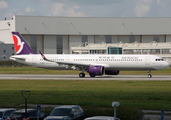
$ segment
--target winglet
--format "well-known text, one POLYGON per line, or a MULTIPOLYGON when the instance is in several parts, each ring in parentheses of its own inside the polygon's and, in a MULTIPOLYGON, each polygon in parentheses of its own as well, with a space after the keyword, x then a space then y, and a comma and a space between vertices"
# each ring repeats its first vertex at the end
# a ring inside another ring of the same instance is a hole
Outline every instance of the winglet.
POLYGON ((47 61, 49 61, 43 54, 40 50, 39 52, 44 60, 47 61))

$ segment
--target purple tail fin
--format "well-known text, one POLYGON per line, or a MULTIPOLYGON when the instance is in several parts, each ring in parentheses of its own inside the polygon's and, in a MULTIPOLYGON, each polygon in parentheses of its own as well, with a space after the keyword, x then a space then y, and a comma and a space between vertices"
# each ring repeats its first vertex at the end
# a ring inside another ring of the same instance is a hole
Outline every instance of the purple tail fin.
POLYGON ((16 54, 19 55, 23 55, 26 54, 24 55, 29 54, 36 54, 29 46, 25 41, 21 35, 20 36, 19 32, 12 32, 12 34, 15 46, 16 54))

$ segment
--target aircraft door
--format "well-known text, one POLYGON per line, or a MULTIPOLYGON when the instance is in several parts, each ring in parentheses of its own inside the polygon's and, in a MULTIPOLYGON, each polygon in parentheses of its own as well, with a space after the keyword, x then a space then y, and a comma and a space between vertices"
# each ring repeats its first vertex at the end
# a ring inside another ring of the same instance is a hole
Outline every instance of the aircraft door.
POLYGON ((64 60, 67 62, 71 61, 70 60, 69 61, 70 57, 68 57, 64 60))
POLYGON ((150 56, 146 56, 145 65, 150 65, 150 56))
POLYGON ((33 56, 32 59, 32 64, 36 64, 36 56, 33 56))

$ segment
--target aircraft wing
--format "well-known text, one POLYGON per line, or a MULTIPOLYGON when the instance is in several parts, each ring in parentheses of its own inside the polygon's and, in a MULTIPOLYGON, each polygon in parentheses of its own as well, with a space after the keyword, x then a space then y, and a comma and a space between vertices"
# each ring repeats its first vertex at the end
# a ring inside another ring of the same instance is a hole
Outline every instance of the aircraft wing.
POLYGON ((55 61, 47 59, 41 52, 42 51, 39 51, 42 57, 45 61, 53 62, 63 65, 71 66, 78 67, 85 67, 94 66, 90 64, 80 63, 67 62, 55 61))

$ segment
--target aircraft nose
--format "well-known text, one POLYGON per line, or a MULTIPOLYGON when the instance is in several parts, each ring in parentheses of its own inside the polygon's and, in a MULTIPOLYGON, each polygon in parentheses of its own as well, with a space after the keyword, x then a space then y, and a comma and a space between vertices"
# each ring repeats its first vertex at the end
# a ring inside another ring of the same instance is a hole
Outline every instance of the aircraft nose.
POLYGON ((166 68, 170 67, 170 64, 169 63, 165 61, 163 66, 166 68))

